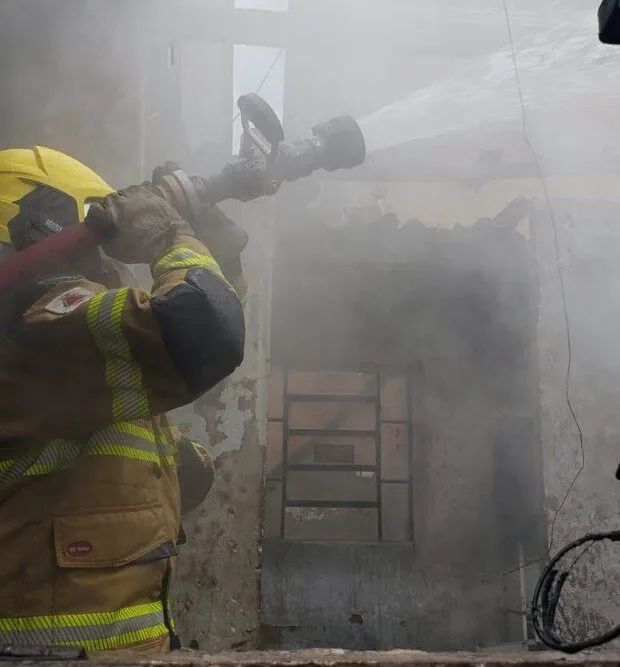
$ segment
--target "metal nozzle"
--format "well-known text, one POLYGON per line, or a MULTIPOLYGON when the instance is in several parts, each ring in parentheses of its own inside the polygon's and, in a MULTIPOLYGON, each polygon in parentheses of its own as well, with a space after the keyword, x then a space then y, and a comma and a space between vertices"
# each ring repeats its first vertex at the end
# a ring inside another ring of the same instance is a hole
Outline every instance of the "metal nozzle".
POLYGON ((359 166, 364 162, 366 155, 365 141, 360 127, 354 118, 350 116, 341 116, 315 126, 312 131, 318 142, 317 146, 322 168, 331 171, 339 169, 349 169, 359 166))

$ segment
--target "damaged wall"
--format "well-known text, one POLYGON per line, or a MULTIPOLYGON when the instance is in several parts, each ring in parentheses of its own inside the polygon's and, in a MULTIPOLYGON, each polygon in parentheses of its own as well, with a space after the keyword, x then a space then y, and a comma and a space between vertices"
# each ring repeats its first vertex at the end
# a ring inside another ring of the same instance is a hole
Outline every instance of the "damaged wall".
POLYGON ((184 645, 214 651, 231 648, 248 650, 259 645, 260 554, 263 478, 262 473, 266 438, 266 413, 268 374, 272 257, 272 202, 266 200, 229 213, 250 232, 250 244, 244 256, 244 265, 249 285, 249 292, 246 310, 246 351, 244 363, 234 375, 196 403, 172 414, 173 421, 199 442, 208 445, 215 459, 216 475, 214 487, 205 502, 183 521, 188 540, 179 559, 174 591, 174 602, 178 627, 184 645))
MULTIPOLYGON (((367 247, 380 254, 385 253, 398 220, 414 219, 456 230, 464 253, 463 233, 454 223, 481 225, 479 216, 491 218, 520 194, 537 199, 535 215, 519 218, 517 228, 531 252, 535 298, 529 336, 531 348, 524 358, 540 367, 540 379, 517 388, 505 405, 503 434, 501 428, 493 435, 504 471, 530 466, 530 472, 517 484, 537 495, 544 511, 538 536, 524 548, 523 560, 540 559, 552 530, 554 551, 591 529, 615 529, 620 486, 613 476, 620 457, 617 400, 618 370, 616 360, 618 298, 615 279, 618 253, 617 200, 602 200, 617 193, 617 178, 613 174, 580 179, 550 178, 548 184, 558 222, 573 342, 571 393, 585 436, 585 467, 556 521, 557 510, 580 465, 579 442, 565 399, 566 333, 561 305, 553 233, 539 180, 487 182, 479 193, 457 184, 424 185, 355 183, 303 184, 291 199, 305 197, 309 204, 303 216, 282 221, 303 236, 306 227, 326 223, 337 229, 345 224, 361 226, 367 247), (528 396, 535 403, 524 413, 518 398, 528 396), (381 236, 369 229, 381 224, 381 236), (570 195, 581 199, 561 200, 570 195)), ((412 574, 423 551, 392 544, 389 558, 379 545, 370 546, 281 543, 270 539, 265 546, 263 609, 267 645, 421 646, 462 648, 474 637, 481 637, 480 628, 458 624, 458 607, 467 598, 476 617, 484 618, 484 606, 502 605, 483 575, 469 589, 445 571, 439 577, 447 597, 440 600, 423 595, 436 567, 447 559, 439 555, 421 576, 412 574), (415 618, 435 618, 430 628, 415 618)), ((569 591, 567 607, 560 614, 575 636, 604 631, 617 616, 618 560, 613 548, 596 548, 582 561, 569 591)), ((446 458, 440 462, 431 485, 417 490, 417 526, 424 525, 421 498, 437 499, 441 480, 467 479, 469 466, 480 467, 482 460, 461 462, 464 467, 451 469, 448 462, 455 456, 453 445, 467 428, 464 422, 449 437, 446 458)), ((298 337, 274 330, 274 344, 294 361, 295 351, 312 345, 313 332, 300 329, 298 337)), ((511 500, 498 512, 509 511, 494 529, 499 536, 525 520, 522 503, 511 500)), ((345 226, 324 252, 336 256, 349 253, 345 226)), ((498 467, 486 470, 505 494, 514 491, 515 478, 498 475, 498 467)), ((529 602, 539 565, 534 564, 524 572, 525 602, 529 602)), ((442 397, 438 414, 445 424, 462 419, 442 397)), ((381 323, 403 317, 380 300, 377 307, 381 323)), ((437 301, 442 289, 442 276, 427 283, 429 301, 437 301)), ((334 350, 323 340, 327 366, 351 347, 334 350)), ((499 572, 519 564, 515 553, 510 564, 480 567, 478 572, 499 572)), ((481 410, 475 424, 498 422, 493 410, 481 410)), ((499 270, 496 279, 500 285, 523 279, 499 270)), ((522 302, 511 310, 510 321, 521 321, 525 315, 522 302)), ((321 317, 321 309, 307 313, 303 307, 291 321, 299 322, 305 316, 321 317)), ((479 249, 482 273, 490 270, 490 256, 479 249)), ((393 252, 402 254, 415 245, 403 240, 393 252)), ((423 267, 429 259, 418 249, 412 252, 423 267)), ((327 281, 324 264, 314 266, 314 272, 327 281)), ((333 334, 346 323, 335 324, 328 319, 326 326, 333 334)), ((431 550, 444 539, 437 533, 427 545, 431 550)), ((463 508, 450 490, 444 498, 463 508)), ((296 241, 311 256, 312 243, 296 241)), ((359 337, 363 330, 349 327, 349 336, 359 337)), ((437 370, 445 349, 430 364, 437 370)), ((460 386, 471 396, 469 380, 460 386)), ((518 607, 509 611, 519 623, 518 607)), ((491 223, 484 233, 497 234, 491 223)), ((430 450, 438 457, 437 439, 430 450)), ((445 516, 440 525, 450 525, 451 518, 445 516)), ((325 284, 316 294, 328 294, 325 284)), ((488 556, 482 547, 480 564, 488 556)), ((291 293, 288 307, 296 307, 291 293)), ((379 335, 364 329, 365 336, 379 335)), ((455 542, 457 552, 465 543, 455 542)), ((347 286, 359 291, 354 281, 347 286)), ((459 368, 463 358, 453 360, 459 368)))
POLYGON ((334 646, 372 649, 415 647, 432 650, 462 649, 524 640, 518 611, 522 603, 519 576, 501 576, 519 564, 519 545, 525 559, 538 556, 542 534, 542 491, 538 433, 537 373, 535 339, 537 296, 532 243, 515 230, 523 215, 499 223, 482 219, 467 227, 439 230, 412 220, 400 228, 393 217, 328 230, 319 221, 320 207, 310 214, 306 225, 282 217, 276 257, 272 361, 287 368, 322 370, 344 368, 361 372, 378 367, 408 367, 412 380, 413 456, 412 460, 414 537, 411 543, 391 544, 294 542, 268 538, 264 545, 262 616, 268 646, 334 646))
MULTIPOLYGON (((618 508, 620 504, 620 482, 613 476, 620 461, 620 418, 619 405, 620 367, 617 354, 620 310, 618 259, 620 252, 620 229, 617 223, 620 210, 620 199, 578 199, 553 200, 553 213, 557 224, 561 266, 564 276, 571 345, 571 367, 569 392, 583 436, 583 458, 578 431, 566 401, 566 377, 568 361, 568 345, 552 223, 546 203, 539 201, 533 218, 539 266, 541 300, 538 332, 539 362, 541 378, 541 421, 546 499, 545 506, 553 552, 589 532, 618 530, 618 508)), ((570 637, 578 639, 607 632, 620 616, 620 562, 617 545, 595 545, 582 559, 569 580, 564 604, 560 608, 561 629, 570 637)))

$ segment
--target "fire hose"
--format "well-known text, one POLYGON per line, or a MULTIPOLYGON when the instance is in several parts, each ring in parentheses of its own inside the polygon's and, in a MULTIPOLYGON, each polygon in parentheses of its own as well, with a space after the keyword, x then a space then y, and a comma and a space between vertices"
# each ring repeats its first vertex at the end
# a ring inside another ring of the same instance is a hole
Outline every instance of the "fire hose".
MULTIPOLYGON (((231 199, 247 202, 261 197, 274 195, 284 182, 291 182, 307 176, 320 169, 328 171, 353 168, 362 164, 366 156, 365 141, 359 125, 351 116, 340 116, 315 126, 309 138, 285 142, 282 124, 273 109, 257 94, 240 96, 237 103, 240 113, 243 131, 239 155, 217 174, 210 177, 190 176, 172 162, 154 172, 154 184, 163 196, 191 225, 198 238, 203 238, 216 226, 220 226, 221 237, 225 239, 225 247, 219 249, 221 257, 234 257, 244 249, 248 241, 248 234, 214 206, 223 201, 231 199), (211 209, 211 216, 201 215, 206 207, 211 209)), ((80 255, 104 242, 86 223, 71 226, 38 242, 13 256, 0 266, 0 290, 10 288, 18 283, 72 264, 80 255)))
POLYGON ((572 641, 561 637, 556 628, 556 616, 562 592, 572 569, 581 556, 577 558, 568 569, 560 569, 559 562, 570 553, 585 545, 590 546, 598 542, 610 541, 614 543, 620 542, 620 531, 610 531, 612 532, 588 534, 564 547, 549 562, 544 569, 539 579, 534 593, 530 611, 534 628, 538 636, 545 645, 553 650, 574 654, 584 650, 601 646, 620 637, 620 624, 600 635, 579 641, 572 641))

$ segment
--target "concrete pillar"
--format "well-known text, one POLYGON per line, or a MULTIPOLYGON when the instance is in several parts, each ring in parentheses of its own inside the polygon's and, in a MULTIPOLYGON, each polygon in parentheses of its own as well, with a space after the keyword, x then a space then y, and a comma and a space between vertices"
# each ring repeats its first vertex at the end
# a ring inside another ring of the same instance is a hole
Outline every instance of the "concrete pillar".
MULTIPOLYGON (((618 387, 620 383, 620 364, 618 360, 618 281, 620 277, 617 258, 620 247, 617 200, 567 199, 552 200, 553 214, 557 228, 561 270, 564 281, 570 340, 570 381, 567 389, 579 425, 573 419, 566 397, 566 379, 569 366, 569 348, 553 227, 547 204, 541 200, 534 223, 539 263, 540 299, 538 339, 541 386, 541 433, 544 462, 545 500, 550 551, 555 553, 572 541, 588 533, 617 530, 620 484, 614 477, 620 458, 620 418, 618 410, 618 387)), ((560 623, 560 632, 566 631, 567 623, 577 629, 576 640, 603 634, 618 621, 617 592, 620 582, 620 563, 615 545, 608 543, 591 548, 579 561, 567 583, 560 623)), ((574 553, 564 563, 571 563, 574 553)))
POLYGON ((180 555, 174 591, 174 601, 178 628, 184 644, 210 651, 229 649, 251 649, 258 646, 259 624, 260 560, 262 533, 263 462, 266 443, 266 408, 269 367, 269 337, 273 244, 273 200, 263 200, 228 213, 248 229, 251 240, 243 259, 249 286, 249 293, 246 311, 247 340, 245 362, 234 375, 196 403, 172 414, 175 422, 199 441, 209 445, 215 459, 216 481, 206 501, 183 521, 188 540, 180 555))

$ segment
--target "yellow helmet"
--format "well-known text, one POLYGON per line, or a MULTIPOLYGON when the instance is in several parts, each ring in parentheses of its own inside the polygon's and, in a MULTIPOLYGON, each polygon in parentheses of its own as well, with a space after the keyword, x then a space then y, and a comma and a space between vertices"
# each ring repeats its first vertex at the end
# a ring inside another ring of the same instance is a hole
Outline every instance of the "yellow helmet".
POLYGON ((107 183, 88 167, 76 160, 58 151, 48 148, 36 146, 28 149, 12 149, 0 151, 0 243, 11 244, 19 250, 70 225, 84 221, 89 204, 110 194, 114 190, 107 183))

